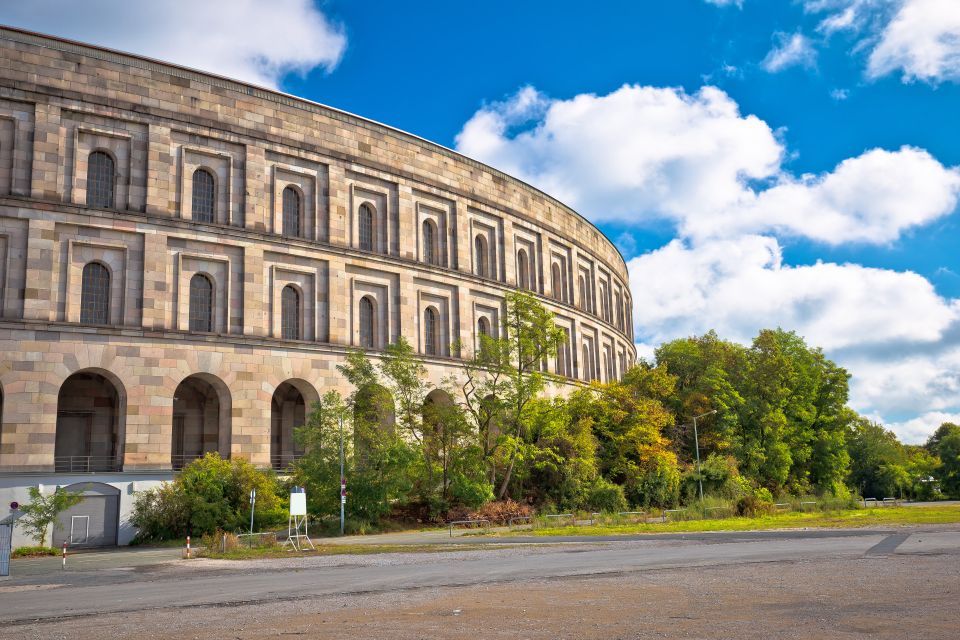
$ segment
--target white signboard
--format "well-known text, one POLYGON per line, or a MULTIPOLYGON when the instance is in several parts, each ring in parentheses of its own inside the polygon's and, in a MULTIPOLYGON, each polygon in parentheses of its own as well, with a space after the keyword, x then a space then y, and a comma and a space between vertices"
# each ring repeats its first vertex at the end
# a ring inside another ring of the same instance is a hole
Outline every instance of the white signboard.
POLYGON ((305 516, 307 512, 306 509, 306 494, 302 492, 298 493, 290 493, 290 516, 305 516))

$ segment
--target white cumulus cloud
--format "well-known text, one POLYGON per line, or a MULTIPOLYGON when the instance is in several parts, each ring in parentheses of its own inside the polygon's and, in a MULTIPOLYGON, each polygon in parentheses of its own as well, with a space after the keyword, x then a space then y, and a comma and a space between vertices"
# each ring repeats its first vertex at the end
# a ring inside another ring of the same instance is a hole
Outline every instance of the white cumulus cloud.
POLYGON ((817 52, 809 38, 800 33, 789 34, 782 32, 778 32, 773 35, 776 43, 763 60, 761 66, 768 72, 775 73, 794 66, 799 66, 811 68, 816 66, 817 58, 817 52))
POLYGON ((805 0, 804 7, 807 12, 822 15, 818 30, 827 36, 841 32, 853 33, 857 38, 854 52, 867 51, 867 76, 874 79, 898 72, 904 81, 919 80, 934 83, 945 81, 960 81, 960 4, 955 0, 805 0))
POLYGON ((653 345, 681 336, 700 334, 714 328, 723 337, 747 344, 761 328, 781 327, 796 331, 810 344, 823 347, 828 355, 851 372, 851 404, 861 412, 871 416, 896 415, 926 416, 889 425, 907 442, 922 442, 938 425, 936 412, 957 411, 960 394, 960 302, 938 295, 928 280, 915 273, 869 268, 854 264, 823 263, 791 266, 783 262, 780 245, 775 238, 756 235, 697 243, 676 239, 661 248, 628 261, 635 304, 635 327, 642 351, 648 355, 653 345))
POLYGON ((527 86, 510 99, 483 107, 465 124, 455 142, 460 151, 527 180, 598 221, 615 221, 631 224, 657 219, 673 220, 683 236, 701 238, 772 232, 804 237, 828 244, 849 242, 886 243, 898 238, 904 231, 930 222, 955 211, 960 193, 960 169, 945 167, 924 150, 907 147, 892 151, 875 149, 843 161, 830 173, 794 176, 782 167, 788 151, 777 132, 756 116, 742 114, 736 102, 722 90, 708 86, 692 94, 677 88, 626 85, 607 95, 581 94, 567 100, 551 99, 527 86))
POLYGON ((922 80, 927 81, 960 80, 960 4, 955 0, 906 0, 881 34, 880 40, 870 54, 868 66, 868 76, 877 77, 900 71, 904 80, 922 80))
POLYGON ((347 41, 343 28, 333 23, 309 0, 274 0, 267 2, 252 0, 167 0, 163 2, 133 2, 126 0, 89 0, 82 2, 67 0, 32 0, 9 3, 4 7, 3 20, 6 24, 147 56, 271 87, 277 87, 287 73, 306 73, 315 68, 333 69, 342 57, 347 41))

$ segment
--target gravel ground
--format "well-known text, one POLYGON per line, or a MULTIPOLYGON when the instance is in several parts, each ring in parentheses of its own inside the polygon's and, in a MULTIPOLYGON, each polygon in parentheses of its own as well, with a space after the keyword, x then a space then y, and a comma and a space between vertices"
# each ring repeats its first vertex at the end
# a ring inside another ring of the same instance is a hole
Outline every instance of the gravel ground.
MULTIPOLYGON (((60 639, 94 637, 153 639, 175 638, 387 638, 391 640, 483 638, 600 638, 607 639, 662 638, 957 638, 960 634, 956 608, 960 598, 960 554, 922 554, 652 570, 594 577, 488 583, 465 587, 394 590, 387 592, 227 607, 200 607, 178 610, 155 610, 119 615, 102 615, 0 629, 0 638, 60 639)), ((407 554, 350 557, 349 563, 423 562, 407 554)), ((264 565, 252 562, 243 567, 230 563, 234 570, 254 571, 264 565)), ((215 560, 196 564, 196 570, 218 570, 215 560)), ((315 562, 343 563, 343 558, 311 558, 315 562)), ((524 549, 524 553, 548 552, 544 549, 524 549)), ((456 552, 469 556, 488 552, 456 552)), ((496 553, 518 553, 511 548, 496 553)))

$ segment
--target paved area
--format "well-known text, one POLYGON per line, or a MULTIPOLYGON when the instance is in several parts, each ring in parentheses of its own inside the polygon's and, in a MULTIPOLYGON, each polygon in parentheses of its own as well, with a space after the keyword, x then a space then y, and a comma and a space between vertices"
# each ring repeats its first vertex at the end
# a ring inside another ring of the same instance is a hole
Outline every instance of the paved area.
POLYGON ((906 529, 876 530, 714 533, 626 540, 519 545, 476 551, 452 546, 439 553, 339 556, 239 562, 200 560, 116 569, 80 570, 19 577, 0 585, 0 638, 44 638, 83 637, 109 628, 111 637, 227 637, 256 638, 289 635, 352 637, 472 637, 482 626, 485 637, 768 637, 747 632, 763 630, 789 637, 861 637, 853 630, 843 635, 797 634, 813 621, 833 620, 887 637, 955 637, 955 604, 960 593, 960 527, 947 525, 906 529), (715 615, 730 633, 708 633, 707 615, 715 615), (681 626, 693 635, 673 634, 681 626), (724 601, 729 609, 711 613, 724 601), (693 603, 692 596, 710 601, 693 603))

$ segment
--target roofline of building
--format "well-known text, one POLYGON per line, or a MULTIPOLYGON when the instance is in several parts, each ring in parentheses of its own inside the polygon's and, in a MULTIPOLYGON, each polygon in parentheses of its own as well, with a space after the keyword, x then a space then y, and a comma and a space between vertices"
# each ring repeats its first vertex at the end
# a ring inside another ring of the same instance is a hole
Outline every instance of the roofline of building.
POLYGON ((11 26, 0 24, 0 38, 28 44, 87 55, 111 62, 123 62, 129 65, 131 60, 159 67, 161 71, 192 80, 205 81, 216 86, 295 107, 319 109, 327 112, 340 120, 352 120, 359 124, 370 126, 429 147, 459 161, 474 165, 497 176, 533 191, 581 220, 598 232, 609 244, 620 258, 625 274, 629 277, 625 258, 613 241, 590 220, 555 197, 522 180, 475 159, 440 144, 403 130, 338 108, 273 89, 209 72, 136 54, 11 26), (112 60, 96 53, 113 55, 125 60, 112 60), (50 47, 50 43, 60 43, 61 47, 50 47), (11 38, 10 34, 18 34, 20 38, 11 38))

